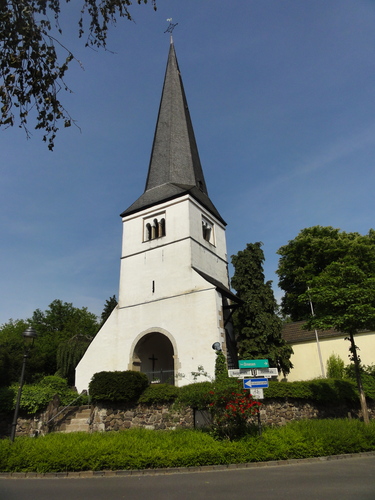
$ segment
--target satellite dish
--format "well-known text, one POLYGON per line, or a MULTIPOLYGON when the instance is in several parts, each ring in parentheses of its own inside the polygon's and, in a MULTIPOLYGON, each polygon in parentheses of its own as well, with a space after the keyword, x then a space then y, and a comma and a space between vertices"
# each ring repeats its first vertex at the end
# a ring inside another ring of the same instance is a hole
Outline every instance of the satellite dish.
POLYGON ((212 350, 213 349, 217 351, 221 351, 221 344, 219 342, 215 342, 212 346, 212 350))

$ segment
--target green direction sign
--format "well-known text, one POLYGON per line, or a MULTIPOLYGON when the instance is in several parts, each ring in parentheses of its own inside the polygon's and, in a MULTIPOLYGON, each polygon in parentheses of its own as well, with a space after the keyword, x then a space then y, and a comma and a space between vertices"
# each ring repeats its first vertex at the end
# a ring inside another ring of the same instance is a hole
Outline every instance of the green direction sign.
POLYGON ((261 359, 257 360, 239 360, 239 367, 240 369, 245 368, 268 368, 269 364, 267 359, 261 359))

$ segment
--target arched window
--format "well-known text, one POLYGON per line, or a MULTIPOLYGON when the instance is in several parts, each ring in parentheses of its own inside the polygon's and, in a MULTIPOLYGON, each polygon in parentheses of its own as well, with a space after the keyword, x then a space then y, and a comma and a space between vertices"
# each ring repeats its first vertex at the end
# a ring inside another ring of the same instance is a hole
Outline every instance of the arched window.
POLYGON ((147 241, 151 240, 151 224, 149 223, 147 223, 145 227, 146 228, 145 235, 145 240, 147 241))
POLYGON ((144 220, 144 241, 148 241, 160 238, 166 235, 166 231, 165 214, 161 214, 157 217, 153 216, 148 218, 144 220))
POLYGON ((159 237, 165 236, 165 219, 163 218, 159 220, 158 225, 158 237, 159 237))

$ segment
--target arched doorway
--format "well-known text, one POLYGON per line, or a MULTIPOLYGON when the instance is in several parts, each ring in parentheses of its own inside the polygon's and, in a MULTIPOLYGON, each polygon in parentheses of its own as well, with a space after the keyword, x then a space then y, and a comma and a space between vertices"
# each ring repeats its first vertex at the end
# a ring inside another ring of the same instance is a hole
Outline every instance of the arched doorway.
POLYGON ((138 341, 134 349, 133 358, 133 364, 139 366, 140 371, 147 374, 150 382, 168 383, 174 386, 174 350, 171 342, 166 335, 158 332, 153 332, 145 335, 138 341))

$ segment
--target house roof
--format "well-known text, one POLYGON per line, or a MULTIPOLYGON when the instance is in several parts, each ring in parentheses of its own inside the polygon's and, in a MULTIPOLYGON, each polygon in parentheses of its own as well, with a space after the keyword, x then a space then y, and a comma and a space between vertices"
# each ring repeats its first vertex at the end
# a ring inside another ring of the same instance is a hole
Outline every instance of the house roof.
POLYGON ((159 110, 150 161, 144 193, 129 207, 120 216, 126 216, 157 204, 188 194, 197 200, 213 215, 224 224, 226 224, 209 198, 201 164, 185 93, 180 73, 173 42, 171 41, 161 100, 159 110))
MULTIPOLYGON (((287 323, 283 326, 282 335, 285 341, 290 344, 294 344, 307 341, 316 340, 315 330, 307 330, 303 329, 303 325, 307 322, 303 321, 298 321, 300 322, 287 323)), ((324 339, 338 337, 342 337, 346 335, 345 333, 339 332, 333 329, 328 330, 317 330, 319 340, 324 339)))

